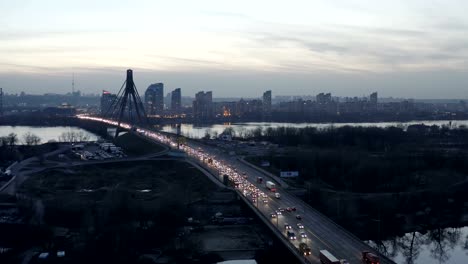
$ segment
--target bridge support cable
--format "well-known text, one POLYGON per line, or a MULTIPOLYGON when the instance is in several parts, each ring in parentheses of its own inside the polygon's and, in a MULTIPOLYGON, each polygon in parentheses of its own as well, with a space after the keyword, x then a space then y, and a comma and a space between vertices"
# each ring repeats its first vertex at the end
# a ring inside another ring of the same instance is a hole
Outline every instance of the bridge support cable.
POLYGON ((136 127, 137 125, 140 127, 145 127, 148 125, 148 121, 143 104, 133 80, 133 71, 130 69, 127 70, 126 78, 116 97, 105 112, 102 117, 117 121, 117 127, 115 137, 117 137, 122 130, 121 124, 126 123, 130 124, 132 128, 136 127))

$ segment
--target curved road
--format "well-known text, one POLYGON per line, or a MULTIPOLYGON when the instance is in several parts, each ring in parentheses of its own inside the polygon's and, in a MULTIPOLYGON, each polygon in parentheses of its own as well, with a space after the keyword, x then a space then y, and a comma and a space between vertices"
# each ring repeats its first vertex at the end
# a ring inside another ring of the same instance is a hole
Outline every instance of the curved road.
MULTIPOLYGON (((236 168, 240 172, 246 172, 249 181, 255 185, 261 190, 269 195, 268 204, 263 204, 262 200, 254 204, 260 212, 271 219, 271 223, 275 225, 286 236, 284 225, 287 224, 291 225, 294 232, 298 239, 292 242, 297 248, 302 241, 306 243, 312 248, 312 254, 307 259, 312 263, 320 263, 318 258, 319 254, 319 250, 326 249, 339 259, 345 259, 350 263, 362 264, 361 255, 361 251, 368 251, 375 252, 375 250, 365 243, 329 219, 295 196, 290 194, 277 184, 277 192, 281 194, 281 199, 274 198, 274 194, 267 189, 264 184, 258 184, 256 181, 257 177, 262 177, 264 181, 269 180, 274 181, 274 179, 268 179, 265 174, 239 160, 235 157, 227 155, 215 148, 190 141, 188 144, 193 148, 201 148, 203 151, 211 156, 215 156, 217 160, 236 168), (270 215, 280 208, 284 209, 288 207, 296 207, 297 212, 289 212, 285 211, 274 220, 270 215), (305 232, 308 238, 300 238, 299 232, 305 232), (305 229, 299 229, 296 223, 302 223, 305 229), (301 214, 302 220, 295 219, 297 214, 301 214)), ((380 263, 395 263, 381 255, 380 263)))
MULTIPOLYGON (((295 214, 286 212, 276 218, 272 218, 270 223, 286 236, 284 225, 286 223, 291 225, 298 239, 290 242, 297 248, 300 242, 305 242, 312 248, 312 254, 302 261, 313 263, 320 263, 319 257, 319 250, 326 249, 339 259, 345 259, 352 264, 362 264, 361 255, 361 251, 370 251, 380 256, 380 263, 394 263, 393 261, 378 253, 368 245, 305 203, 300 199, 288 193, 278 185, 277 190, 281 195, 281 199, 274 198, 273 194, 268 191, 263 184, 255 183, 258 176, 266 178, 264 174, 258 170, 239 161, 234 157, 225 154, 215 147, 204 145, 189 139, 184 147, 190 157, 197 160, 200 164, 219 175, 219 179, 222 183, 221 175, 223 169, 230 168, 235 168, 240 172, 246 172, 248 182, 261 191, 268 194, 268 203, 259 203, 255 205, 260 213, 267 217, 280 207, 283 208, 294 206, 299 210, 295 213, 301 214, 302 218, 301 222, 304 226, 303 231, 307 234, 307 238, 300 238, 295 214), (213 163, 209 164, 205 162, 206 158, 212 159, 213 163)), ((177 146, 175 138, 169 137, 161 133, 139 128, 135 129, 143 135, 173 147, 177 146)), ((115 121, 96 117, 84 116, 77 116, 81 118, 106 123, 112 125, 118 125, 115 121)), ((239 174, 231 172, 229 176, 234 178, 239 177, 239 174)), ((133 128, 128 124, 122 124, 125 128, 129 129, 133 128)), ((242 188, 237 190, 242 193, 242 188)))

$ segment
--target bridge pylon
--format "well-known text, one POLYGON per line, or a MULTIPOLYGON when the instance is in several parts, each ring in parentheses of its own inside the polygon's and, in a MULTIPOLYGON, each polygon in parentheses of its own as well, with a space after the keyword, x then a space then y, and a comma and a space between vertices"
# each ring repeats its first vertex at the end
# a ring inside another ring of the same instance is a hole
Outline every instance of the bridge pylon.
POLYGON ((124 121, 131 125, 133 130, 134 125, 141 125, 146 126, 148 122, 144 107, 136 87, 133 80, 133 71, 129 68, 126 73, 126 78, 115 99, 110 105, 108 109, 104 113, 103 117, 115 120, 117 120, 118 123, 115 135, 116 138, 122 130, 121 124, 123 120, 124 121))

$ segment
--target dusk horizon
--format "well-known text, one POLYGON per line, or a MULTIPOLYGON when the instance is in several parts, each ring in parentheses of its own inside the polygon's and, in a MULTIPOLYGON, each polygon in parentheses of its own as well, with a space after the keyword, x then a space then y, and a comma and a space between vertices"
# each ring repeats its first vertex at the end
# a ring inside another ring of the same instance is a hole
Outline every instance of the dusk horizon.
POLYGON ((330 92, 338 96, 361 96, 376 91, 383 97, 421 98, 434 99, 451 98, 468 99, 468 20, 461 10, 468 8, 466 3, 455 1, 410 2, 400 1, 377 3, 370 1, 294 1, 286 5, 260 1, 255 3, 241 2, 223 5, 214 1, 160 3, 151 1, 137 1, 130 4, 125 1, 82 1, 72 4, 49 0, 41 3, 22 1, 1 3, 0 7, 6 15, 0 19, 3 28, 0 32, 0 85, 7 93, 63 93, 70 90, 71 76, 75 74, 76 88, 85 93, 98 93, 102 90, 118 90, 124 77, 125 68, 134 68, 136 85, 142 90, 152 83, 162 82, 171 89, 181 87, 189 95, 201 90, 212 90, 216 97, 244 96, 251 97, 259 95, 256 91, 273 90, 274 94, 313 95, 322 92, 330 92))

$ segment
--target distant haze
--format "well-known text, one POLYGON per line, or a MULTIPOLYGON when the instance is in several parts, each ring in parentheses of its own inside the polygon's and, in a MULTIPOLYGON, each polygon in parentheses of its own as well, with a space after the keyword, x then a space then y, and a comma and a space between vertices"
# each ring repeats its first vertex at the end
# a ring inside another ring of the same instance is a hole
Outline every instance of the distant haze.
POLYGON ((215 97, 260 97, 264 90, 272 90, 274 95, 312 95, 322 92, 330 92, 337 96, 362 96, 377 90, 382 97, 437 98, 468 99, 468 18, 465 13, 468 8, 468 2, 452 0, 375 1, 371 0, 283 1, 112 1, 108 0, 56 1, 18 1, 0 1, 0 86, 8 93, 63 93, 71 91, 72 74, 75 74, 75 88, 85 93, 100 93, 102 89, 117 92, 124 80, 126 68, 134 68, 135 82, 141 94, 150 83, 161 82, 165 83, 165 93, 181 86, 183 96, 192 96, 198 90, 212 90, 215 97))

